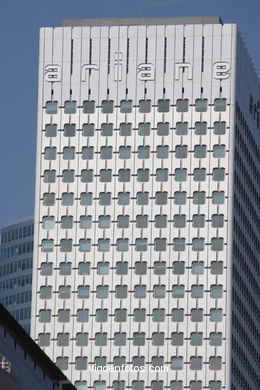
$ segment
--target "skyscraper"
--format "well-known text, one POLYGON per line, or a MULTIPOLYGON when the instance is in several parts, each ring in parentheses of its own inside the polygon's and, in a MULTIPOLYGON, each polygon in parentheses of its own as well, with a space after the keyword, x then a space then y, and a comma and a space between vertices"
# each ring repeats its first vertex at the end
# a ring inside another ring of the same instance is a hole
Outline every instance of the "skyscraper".
POLYGON ((8 310, 28 333, 30 333, 31 311, 32 282, 33 254, 33 246, 34 222, 32 218, 28 218, 12 224, 11 224, 0 229, 0 301, 8 310))
POLYGON ((35 265, 33 283, 32 336, 80 390, 128 389, 139 390, 256 389, 259 377, 255 361, 259 351, 259 330, 256 325, 260 307, 256 295, 259 288, 259 261, 257 257, 259 249, 259 200, 258 189, 260 92, 258 79, 236 24, 224 24, 216 17, 198 18, 67 20, 62 28, 42 28, 41 33, 39 79, 38 134, 35 223, 35 265), (94 369, 94 365, 105 368, 101 373, 94 369), (126 367, 120 371, 111 371, 116 367, 126 367))

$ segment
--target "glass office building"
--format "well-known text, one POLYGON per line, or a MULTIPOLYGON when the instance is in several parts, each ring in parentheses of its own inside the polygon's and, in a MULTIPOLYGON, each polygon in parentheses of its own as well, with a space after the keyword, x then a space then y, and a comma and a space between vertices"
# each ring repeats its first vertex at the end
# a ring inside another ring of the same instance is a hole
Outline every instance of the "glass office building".
POLYGON ((34 219, 30 218, 11 224, 0 229, 0 301, 8 310, 26 331, 30 334, 31 308, 32 282, 33 253, 34 219))
POLYGON ((257 389, 259 378, 256 362, 259 353, 259 329, 257 325, 260 301, 256 299, 259 288, 259 238, 259 174, 257 168, 259 164, 260 91, 258 78, 236 25, 224 23, 217 17, 72 20, 64 21, 64 27, 41 29, 40 41, 38 129, 35 224, 35 267, 33 277, 32 336, 79 389, 190 390, 257 389), (108 365, 122 369, 108 371, 108 365))

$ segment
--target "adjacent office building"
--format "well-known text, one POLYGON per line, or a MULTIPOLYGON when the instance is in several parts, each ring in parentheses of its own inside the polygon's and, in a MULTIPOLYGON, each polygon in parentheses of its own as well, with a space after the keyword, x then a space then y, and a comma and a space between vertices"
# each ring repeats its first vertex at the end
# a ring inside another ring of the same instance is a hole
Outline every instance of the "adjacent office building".
POLYGON ((75 388, 65 376, 55 365, 34 341, 30 337, 26 331, 22 328, 5 308, 0 303, 0 380, 1 390, 75 390, 75 388))
POLYGON ((223 24, 217 16, 196 18, 67 20, 62 28, 42 28, 40 39, 38 130, 35 225, 35 262, 33 277, 32 336, 79 389, 190 390, 257 389, 259 381, 257 362, 259 355, 259 300, 256 295, 259 290, 259 175, 260 87, 258 78, 236 24, 223 24), (104 367, 110 365, 123 367, 127 365, 128 370, 100 373, 92 369, 94 365, 104 367))
POLYGON ((31 309, 32 281, 33 246, 34 228, 34 220, 30 218, 11 224, 0 229, 0 303, 4 305, 14 317, 23 327, 30 334, 31 309))

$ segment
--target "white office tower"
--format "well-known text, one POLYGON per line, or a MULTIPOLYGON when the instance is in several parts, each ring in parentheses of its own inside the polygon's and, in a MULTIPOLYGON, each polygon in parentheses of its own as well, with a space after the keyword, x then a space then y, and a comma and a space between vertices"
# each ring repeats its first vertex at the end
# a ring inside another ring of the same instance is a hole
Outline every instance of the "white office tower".
POLYGON ((41 29, 40 50, 36 202, 35 223, 35 265, 33 281, 32 336, 80 390, 128 389, 135 390, 203 390, 258 389, 259 329, 256 324, 259 311, 258 287, 259 253, 259 195, 257 189, 259 182, 259 81, 235 24, 223 24, 218 17, 198 18, 67 20, 64 27, 41 29))

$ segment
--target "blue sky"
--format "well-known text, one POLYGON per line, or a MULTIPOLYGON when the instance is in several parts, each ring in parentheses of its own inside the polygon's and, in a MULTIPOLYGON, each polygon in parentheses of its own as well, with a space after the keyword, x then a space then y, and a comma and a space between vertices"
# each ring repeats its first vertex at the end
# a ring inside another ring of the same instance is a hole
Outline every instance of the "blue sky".
POLYGON ((224 23, 237 23, 241 30, 256 68, 260 74, 260 25, 259 21, 260 9, 260 0, 134 0, 128 1, 106 0, 9 0, 1 3, 0 45, 1 49, 0 71, 1 77, 0 100, 1 119, 0 126, 1 135, 0 150, 0 227, 21 218, 33 215, 34 211, 35 150, 36 140, 37 85, 38 63, 38 31, 41 26, 61 26, 63 18, 148 17, 166 17, 220 15, 224 23))

